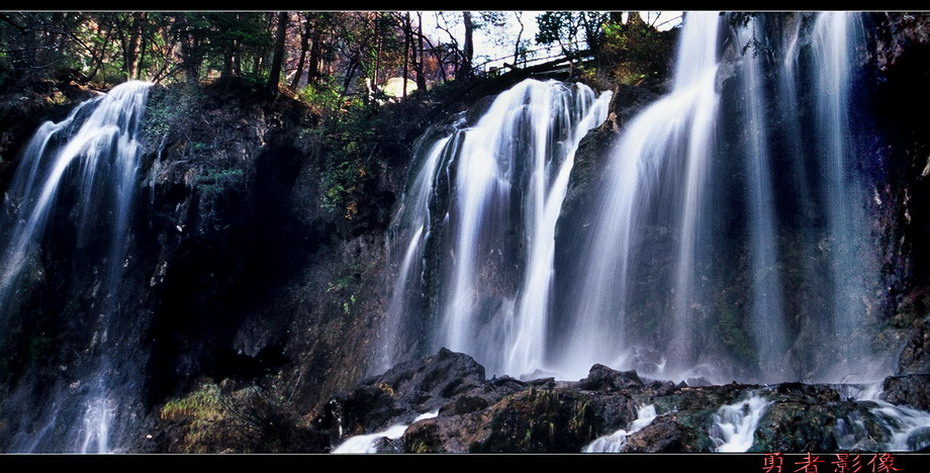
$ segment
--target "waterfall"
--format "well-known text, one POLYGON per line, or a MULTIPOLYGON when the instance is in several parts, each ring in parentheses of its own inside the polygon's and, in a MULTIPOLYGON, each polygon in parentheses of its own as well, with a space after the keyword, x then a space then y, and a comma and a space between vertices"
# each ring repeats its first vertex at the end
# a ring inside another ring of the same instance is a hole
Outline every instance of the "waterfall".
POLYGON ((377 453, 378 443, 381 439, 396 440, 402 438, 407 429, 414 423, 423 420, 438 417, 438 410, 418 415, 410 424, 395 424, 382 431, 370 434, 358 435, 347 438, 331 452, 335 454, 352 454, 377 453))
MULTIPOLYGON (((73 258, 75 275, 47 274, 64 282, 73 277, 93 279, 92 292, 83 303, 92 314, 92 337, 82 348, 88 358, 60 370, 74 369, 67 386, 60 378, 45 406, 24 415, 12 449, 16 451, 57 451, 108 452, 116 448, 114 432, 123 432, 131 422, 125 408, 136 402, 136 377, 141 366, 133 364, 136 348, 127 333, 120 304, 120 287, 124 268, 128 265, 127 254, 141 148, 140 128, 150 84, 132 81, 113 88, 109 93, 87 101, 77 106, 63 122, 43 124, 28 143, 5 198, 0 233, 0 309, 5 327, 19 308, 17 299, 38 270, 43 272, 44 253, 67 251, 54 257, 57 262, 73 258)), ((28 396, 29 386, 23 386, 19 396, 28 396)))
POLYGON ((666 275, 659 284, 671 291, 673 300, 666 308, 670 316, 661 322, 668 346, 662 347, 675 366, 693 365, 694 303, 701 240, 706 237, 700 215, 707 210, 704 191, 718 100, 716 90, 718 14, 713 12, 688 13, 682 35, 672 92, 644 110, 629 124, 612 151, 607 189, 603 191, 595 230, 587 254, 578 260, 583 269, 576 271, 584 276, 578 289, 571 336, 559 371, 580 376, 595 362, 622 364, 633 356, 632 346, 638 343, 636 322, 629 320, 629 305, 639 295, 629 293, 640 275, 638 266, 646 267, 654 265, 637 251, 657 228, 676 221, 681 237, 667 249, 675 255, 674 274, 666 275))
POLYGON ((746 452, 751 448, 754 442, 754 435, 760 421, 771 403, 753 392, 748 399, 729 405, 722 406, 712 417, 713 424, 709 431, 709 436, 715 446, 715 452, 746 452))
MULTIPOLYGON (((853 133, 850 112, 853 98, 851 88, 853 70, 851 66, 856 54, 855 45, 863 40, 861 20, 857 14, 838 12, 825 12, 819 15, 814 26, 813 52, 816 65, 816 86, 819 91, 815 113, 819 125, 816 129, 816 142, 821 154, 819 174, 822 182, 820 189, 827 214, 831 263, 827 268, 831 283, 827 297, 831 301, 830 316, 823 330, 824 335, 835 340, 850 340, 861 326, 867 314, 862 298, 870 283, 879 279, 879 272, 871 250, 869 235, 870 222, 865 212, 868 193, 857 173, 857 162, 861 159, 857 152, 856 143, 850 139, 853 133)), ((833 353, 838 362, 833 368, 833 372, 823 373, 828 378, 842 377, 844 373, 860 373, 866 380, 877 377, 876 367, 868 366, 874 358, 864 343, 838 343, 833 353)))
MULTIPOLYGON (((778 237, 772 182, 768 130, 764 109, 766 102, 766 91, 761 79, 763 52, 751 51, 744 54, 744 69, 742 84, 742 94, 746 99, 746 125, 748 138, 745 160, 746 165, 749 236, 751 276, 751 324, 761 371, 769 379, 780 380, 785 378, 785 371, 782 363, 787 346, 781 275, 778 266, 778 237)), ((738 35, 741 44, 749 44, 752 39, 761 34, 758 20, 754 20, 748 27, 741 30, 738 35)))
MULTIPOLYGON (((528 79, 499 95, 476 123, 468 126, 461 117, 447 133, 429 143, 422 142, 392 226, 391 252, 394 268, 389 339, 394 346, 409 346, 423 339, 429 340, 427 351, 443 346, 472 355, 495 373, 528 374, 545 366, 556 225, 577 148, 587 131, 605 121, 611 93, 596 94, 586 86, 528 79)), ((384 357, 390 362, 399 353, 384 357)))
POLYGON ((627 121, 609 148, 585 203, 562 209, 577 144, 586 131, 604 119, 589 90, 568 94, 565 86, 527 80, 497 97, 472 127, 463 118, 422 140, 393 229, 392 335, 393 361, 443 346, 473 355, 493 372, 520 376, 542 371, 569 379, 583 377, 594 362, 675 380, 703 376, 715 382, 737 379, 760 382, 875 380, 888 370, 887 358, 869 351, 867 302, 870 284, 879 279, 867 216, 868 195, 858 152, 853 85, 857 76, 857 52, 864 41, 860 17, 850 13, 754 15, 741 22, 713 12, 689 12, 684 19, 670 92, 627 121), (582 226, 556 225, 569 211, 582 226))
POLYGON ((857 149, 852 86, 856 73, 856 50, 862 44, 861 21, 856 14, 829 12, 811 16, 752 16, 744 25, 728 24, 731 33, 724 38, 720 16, 709 11, 686 15, 671 92, 638 114, 624 129, 609 153, 606 183, 598 192, 593 229, 580 234, 586 245, 573 267, 557 268, 556 280, 570 316, 556 371, 578 377, 594 362, 675 380, 702 375, 718 382, 736 378, 765 382, 797 380, 840 381, 880 379, 889 361, 868 350, 866 309, 870 283, 878 280, 867 213, 868 192, 862 182, 862 164, 857 149), (772 35, 773 26, 786 33, 772 35))
POLYGON ((599 437, 586 446, 582 451, 586 453, 613 452, 622 452, 626 444, 626 439, 631 435, 641 430, 651 424, 657 418, 657 412, 654 405, 649 404, 640 406, 637 410, 637 418, 631 422, 627 429, 619 429, 611 434, 599 437))

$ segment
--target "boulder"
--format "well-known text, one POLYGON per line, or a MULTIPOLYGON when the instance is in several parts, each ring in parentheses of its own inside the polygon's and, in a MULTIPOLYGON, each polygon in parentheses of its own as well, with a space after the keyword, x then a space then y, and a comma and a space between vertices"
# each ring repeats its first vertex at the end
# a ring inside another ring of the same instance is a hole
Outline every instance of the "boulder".
POLYGON ((644 387, 644 383, 639 377, 635 370, 625 371, 616 371, 600 364, 595 364, 590 370, 588 376, 578 382, 577 388, 582 390, 602 392, 610 392, 627 389, 644 387))
POLYGON ((930 374, 910 374, 912 375, 894 376, 889 377, 884 380, 882 398, 887 401, 894 404, 902 404, 912 406, 924 410, 930 410, 930 374))

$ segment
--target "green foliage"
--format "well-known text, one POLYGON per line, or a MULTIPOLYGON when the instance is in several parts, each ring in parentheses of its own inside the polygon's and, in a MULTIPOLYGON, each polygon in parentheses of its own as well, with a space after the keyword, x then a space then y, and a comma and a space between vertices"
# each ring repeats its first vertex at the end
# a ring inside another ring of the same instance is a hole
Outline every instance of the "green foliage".
POLYGON ((343 212, 343 217, 347 220, 351 220, 358 212, 357 194, 361 192, 362 188, 361 181, 367 174, 366 168, 357 155, 358 143, 353 141, 346 144, 343 148, 344 154, 340 155, 335 159, 329 160, 325 163, 321 180, 323 187, 322 208, 330 213, 336 213, 343 212))
POLYGON ((164 420, 175 420, 183 418, 191 418, 194 423, 205 423, 217 421, 225 417, 220 399, 220 387, 213 383, 204 383, 195 391, 186 397, 167 402, 160 411, 160 418, 164 420))
POLYGON ((614 81, 628 85, 637 85, 648 79, 666 77, 674 48, 670 36, 641 21, 634 21, 623 24, 611 21, 604 25, 602 38, 599 51, 602 62, 610 65, 609 74, 614 81))
POLYGON ((333 282, 329 282, 326 292, 329 293, 331 292, 343 290, 349 287, 353 279, 353 275, 346 275, 337 279, 333 282))
POLYGON ((298 93, 298 97, 304 102, 311 107, 314 112, 326 118, 330 118, 342 109, 345 101, 337 89, 331 84, 318 85, 310 84, 305 87, 298 93))
MULTIPOLYGON (((197 188, 202 196, 214 197, 228 191, 228 189, 244 185, 244 174, 242 170, 237 168, 228 169, 208 168, 204 173, 197 178, 197 188)), ((207 146, 201 143, 194 143, 194 145, 207 146)))
MULTIPOLYGON (((241 198, 246 182, 245 176, 242 169, 230 167, 224 167, 219 163, 210 162, 204 167, 199 169, 194 180, 197 196, 202 228, 212 227, 217 230, 221 230, 227 225, 230 218, 235 218, 228 209, 233 208, 241 204, 241 198)), ((195 143, 192 149, 196 152, 196 148, 209 149, 209 146, 201 143, 195 143)))
POLYGON ((169 401, 160 409, 159 416, 162 422, 174 424, 173 430, 176 434, 177 443, 169 446, 169 450, 187 453, 215 453, 221 451, 285 451, 292 450, 290 442, 298 437, 295 433, 299 421, 293 409, 286 401, 255 386, 231 391, 207 379, 199 385, 196 390, 185 397, 169 401))
POLYGON ((322 195, 321 208, 329 213, 340 215, 346 220, 352 220, 359 213, 359 202, 366 198, 366 184, 370 176, 370 170, 378 145, 378 141, 383 138, 377 119, 379 112, 376 105, 349 102, 344 108, 330 116, 324 123, 325 130, 323 143, 324 157, 322 165, 321 182, 322 195))
POLYGON ((204 96, 203 90, 199 84, 187 83, 181 83, 166 87, 159 87, 153 88, 146 106, 146 115, 143 125, 143 135, 147 146, 151 149, 157 149, 164 140, 168 140, 182 130, 186 132, 191 129, 191 122, 200 112, 204 96))
POLYGON ((334 281, 328 283, 326 291, 328 293, 334 293, 343 295, 348 294, 346 298, 342 301, 340 305, 345 315, 351 315, 351 308, 357 303, 357 292, 351 292, 350 294, 348 290, 356 278, 350 274, 338 278, 334 281))
POLYGON ((334 84, 324 83, 316 85, 312 84, 302 89, 297 96, 323 118, 322 131, 322 143, 325 150, 320 178, 322 193, 320 207, 329 214, 341 215, 345 220, 352 220, 358 213, 359 200, 364 197, 366 180, 369 176, 370 162, 377 146, 378 136, 376 130, 378 123, 372 119, 379 111, 376 105, 363 103, 358 97, 343 97, 334 84))
POLYGON ((542 45, 560 45, 564 53, 572 53, 584 49, 576 43, 585 42, 588 48, 596 49, 602 32, 602 27, 609 17, 607 13, 597 12, 565 11, 548 11, 537 17, 538 31, 536 35, 536 42, 542 45))
POLYGON ((199 12, 185 14, 188 25, 187 34, 200 48, 204 63, 211 69, 222 71, 223 75, 241 74, 242 76, 259 75, 264 72, 261 62, 267 55, 272 44, 272 38, 267 13, 251 12, 199 12))
POLYGON ((738 311, 734 308, 730 307, 722 310, 718 318, 717 329, 720 340, 724 346, 740 360, 749 363, 755 362, 755 356, 754 344, 752 338, 745 329, 740 322, 738 311))

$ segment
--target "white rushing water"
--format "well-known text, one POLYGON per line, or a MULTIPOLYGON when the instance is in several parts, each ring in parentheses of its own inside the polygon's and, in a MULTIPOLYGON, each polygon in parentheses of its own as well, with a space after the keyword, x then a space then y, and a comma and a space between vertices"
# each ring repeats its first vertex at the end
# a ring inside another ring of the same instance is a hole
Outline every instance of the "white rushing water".
MULTIPOLYGON (((832 284, 827 300, 831 301, 830 319, 823 331, 823 336, 839 340, 849 340, 865 321, 866 311, 862 296, 881 274, 872 254, 872 244, 868 231, 870 225, 865 206, 869 194, 855 171, 858 158, 855 145, 850 139, 853 123, 850 112, 852 97, 852 65, 857 54, 856 46, 865 41, 860 14, 844 12, 823 12, 818 16, 814 26, 813 51, 817 67, 815 75, 817 90, 831 92, 817 94, 816 117, 819 125, 816 130, 817 144, 820 148, 820 174, 823 185, 819 188, 827 211, 831 263, 828 268, 832 284)), ((835 351, 838 361, 831 372, 824 375, 824 379, 851 381, 870 381, 888 374, 880 367, 868 366, 874 357, 865 343, 839 343, 835 351), (849 373, 859 373, 856 379, 848 377, 849 373)))
MULTIPOLYGON (((765 119, 765 105, 767 92, 761 81, 761 63, 763 55, 754 51, 743 56, 742 95, 746 98, 748 138, 745 164, 748 181, 747 192, 751 255, 751 298, 752 304, 750 318, 761 370, 769 380, 779 381, 785 379, 781 366, 787 346, 781 279, 777 263, 778 246, 773 198, 771 167, 768 146, 768 124, 765 119)), ((748 44, 753 37, 761 34, 758 20, 754 20, 738 36, 741 44, 748 44)))
POLYGON ((637 418, 629 425, 627 429, 619 429, 611 434, 599 437, 583 448, 583 452, 588 453, 611 452, 622 452, 626 444, 626 439, 632 434, 641 430, 653 422, 657 416, 657 413, 654 405, 650 404, 640 406, 637 410, 637 418))
POLYGON ((838 446, 842 449, 852 451, 858 450, 909 451, 917 451, 930 446, 930 412, 906 406, 897 406, 880 399, 883 392, 882 382, 862 385, 850 385, 842 386, 838 389, 842 398, 858 401, 868 406, 867 413, 855 412, 843 418, 837 419, 835 434, 838 446), (875 422, 888 438, 884 441, 876 444, 874 430, 867 429, 867 423, 871 421, 875 422))
POLYGON ((875 401, 879 406, 871 411, 873 415, 877 416, 882 424, 890 433, 890 439, 881 447, 887 451, 915 451, 930 447, 930 412, 925 411, 905 406, 896 406, 883 401, 875 401))
POLYGON ((419 421, 436 417, 438 416, 438 410, 419 415, 409 424, 395 424, 382 431, 374 433, 349 437, 331 452, 338 454, 356 454, 377 453, 377 442, 381 439, 385 438, 393 440, 401 438, 409 426, 419 421))
MULTIPOLYGON (((416 302, 421 298, 424 284, 422 276, 425 264, 423 255, 425 244, 429 237, 432 215, 430 211, 430 202, 433 196, 437 173, 443 170, 439 165, 453 135, 446 136, 436 140, 424 150, 423 148, 429 134, 427 134, 417 142, 415 157, 422 157, 423 163, 415 163, 416 173, 409 182, 405 193, 400 199, 401 207, 396 213, 391 225, 391 232, 387 243, 388 253, 395 249, 404 251, 395 279, 391 283, 392 289, 388 312, 392 316, 388 321, 387 333, 394 339, 382 345, 380 370, 386 370, 397 360, 405 358, 405 345, 397 335, 408 332, 404 326, 404 314, 416 309, 416 302)), ((388 259, 395 261, 393 255, 388 259)))
POLYGON ((695 12, 686 17, 676 64, 675 85, 671 93, 643 111, 629 124, 611 153, 613 172, 599 211, 592 246, 579 261, 585 269, 573 318, 572 336, 569 347, 561 358, 561 371, 580 377, 593 363, 623 357, 631 347, 629 334, 636 330, 624 321, 630 302, 627 292, 632 282, 630 273, 636 257, 635 250, 645 237, 640 232, 648 229, 641 219, 657 197, 673 206, 665 217, 681 225, 681 238, 677 248, 676 276, 669 283, 673 287, 674 300, 669 319, 662 322, 671 350, 665 356, 676 366, 692 365, 692 316, 690 300, 694 295, 695 261, 699 236, 698 217, 704 210, 703 192, 718 100, 715 84, 717 65, 716 52, 719 18, 717 12, 695 12))
POLYGON ((97 281, 92 305, 97 314, 94 335, 87 348, 92 358, 85 374, 73 386, 54 388, 50 404, 26 419, 13 449, 19 451, 57 451, 108 452, 114 447, 111 436, 115 428, 114 397, 131 396, 128 392, 114 392, 126 386, 125 377, 136 377, 139 373, 113 373, 114 366, 125 362, 127 340, 111 340, 119 311, 119 287, 124 267, 141 150, 140 129, 150 83, 132 81, 115 87, 109 93, 82 103, 63 122, 43 124, 28 144, 4 201, 5 217, 0 234, 0 311, 7 316, 12 309, 10 305, 25 272, 44 249, 42 244, 54 214, 76 214, 73 239, 85 271, 97 281), (74 202, 59 202, 59 196, 67 192, 74 202), (105 248, 102 255, 88 249, 86 255, 81 250, 95 247, 105 248), (124 385, 116 389, 114 383, 124 385))
POLYGON ((859 14, 839 12, 756 15, 740 26, 715 12, 687 12, 681 32, 670 91, 631 118, 617 119, 621 129, 597 164, 582 168, 569 184, 580 139, 607 116, 608 93, 598 97, 587 87, 527 80, 496 97, 477 118, 459 118, 450 131, 423 138, 392 228, 390 247, 393 280, 383 367, 445 347, 474 356, 490 373, 579 379, 595 362, 663 379, 705 378, 711 382, 870 382, 888 375, 889 358, 868 349, 872 330, 867 324, 874 284, 881 280, 868 219, 867 157, 861 156, 854 90, 864 38, 859 14), (576 182, 580 191, 566 200, 576 182))
MULTIPOLYGON (((446 135, 419 144, 418 157, 408 177, 408 185, 392 224, 391 250, 394 272, 387 337, 393 346, 409 346, 427 339, 427 352, 443 346, 475 356, 491 373, 528 374, 545 366, 556 228, 578 145, 587 132, 605 120, 611 92, 597 94, 586 85, 528 79, 496 97, 486 112, 470 127, 461 118, 446 135), (427 283, 441 286, 434 301, 429 301, 427 283), (434 320, 429 328, 424 327, 424 320, 434 320)), ((390 365, 404 354, 388 348, 383 364, 390 365)))
POLYGON ((732 404, 723 406, 712 416, 713 424, 708 433, 715 446, 715 452, 746 452, 751 448, 754 442, 754 435, 760 421, 771 403, 764 398, 756 394, 752 394, 748 399, 732 404))

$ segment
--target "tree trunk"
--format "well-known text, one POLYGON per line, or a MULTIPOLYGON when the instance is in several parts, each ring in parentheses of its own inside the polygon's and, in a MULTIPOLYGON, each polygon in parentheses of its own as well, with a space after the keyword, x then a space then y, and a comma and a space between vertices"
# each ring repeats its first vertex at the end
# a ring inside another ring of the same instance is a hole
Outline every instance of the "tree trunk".
POLYGON ((128 44, 124 45, 125 55, 125 66, 127 74, 127 79, 137 79, 139 76, 139 72, 142 53, 141 49, 143 33, 142 31, 146 13, 142 12, 137 12, 131 15, 132 21, 129 27, 129 35, 128 44))
POLYGON ((472 20, 470 11, 462 11, 463 15, 465 31, 465 38, 462 51, 462 63, 456 75, 456 80, 460 80, 470 78, 472 74, 473 48, 473 32, 474 26, 472 20))
POLYGON ((283 62, 286 36, 286 28, 288 21, 288 17, 287 12, 278 12, 278 23, 275 38, 275 43, 270 73, 268 81, 267 88, 272 94, 277 94, 278 90, 278 85, 283 62))
MULTIPOLYGON (((192 31, 185 28, 181 41, 182 69, 188 83, 199 83, 199 73, 202 62, 202 54, 199 37, 192 31)), ((179 20, 184 23, 186 28, 187 19, 185 15, 180 15, 179 20)))
POLYGON ((302 31, 301 38, 301 49, 295 74, 289 87, 296 92, 299 88, 299 84, 305 63, 306 56, 310 45, 310 33, 311 23, 308 18, 305 18, 306 22, 302 31))
POLYGON ((404 35, 404 63, 402 79, 403 80, 402 89, 402 96, 407 97, 407 86, 410 51, 410 33, 411 29, 409 13, 407 11, 403 25, 404 35))
POLYGON ((516 20, 520 27, 516 39, 515 43, 514 56, 514 68, 516 68, 520 61, 520 54, 521 46, 520 44, 523 32, 524 32, 524 25, 522 21, 522 12, 514 12, 516 20))
POLYGON ((378 27, 379 22, 376 22, 376 50, 375 63, 373 68, 371 88, 374 90, 377 89, 379 82, 379 74, 381 66, 381 58, 383 50, 383 38, 384 34, 381 28, 378 27))
POLYGON ((414 64, 418 89, 425 91, 427 87, 426 78, 424 72, 424 40, 422 28, 422 12, 417 12, 418 22, 418 46, 415 52, 415 58, 418 57, 414 64))
POLYGON ((347 96, 356 72, 358 66, 358 62, 357 58, 352 58, 348 67, 343 85, 343 91, 341 95, 343 97, 347 96))
POLYGON ((224 63, 221 73, 220 79, 227 79, 231 77, 233 72, 233 67, 234 47, 231 42, 224 55, 224 63))
POLYGON ((320 66, 322 51, 322 29, 318 25, 314 30, 307 74, 308 78, 308 84, 318 84, 318 80, 320 76, 320 66))

